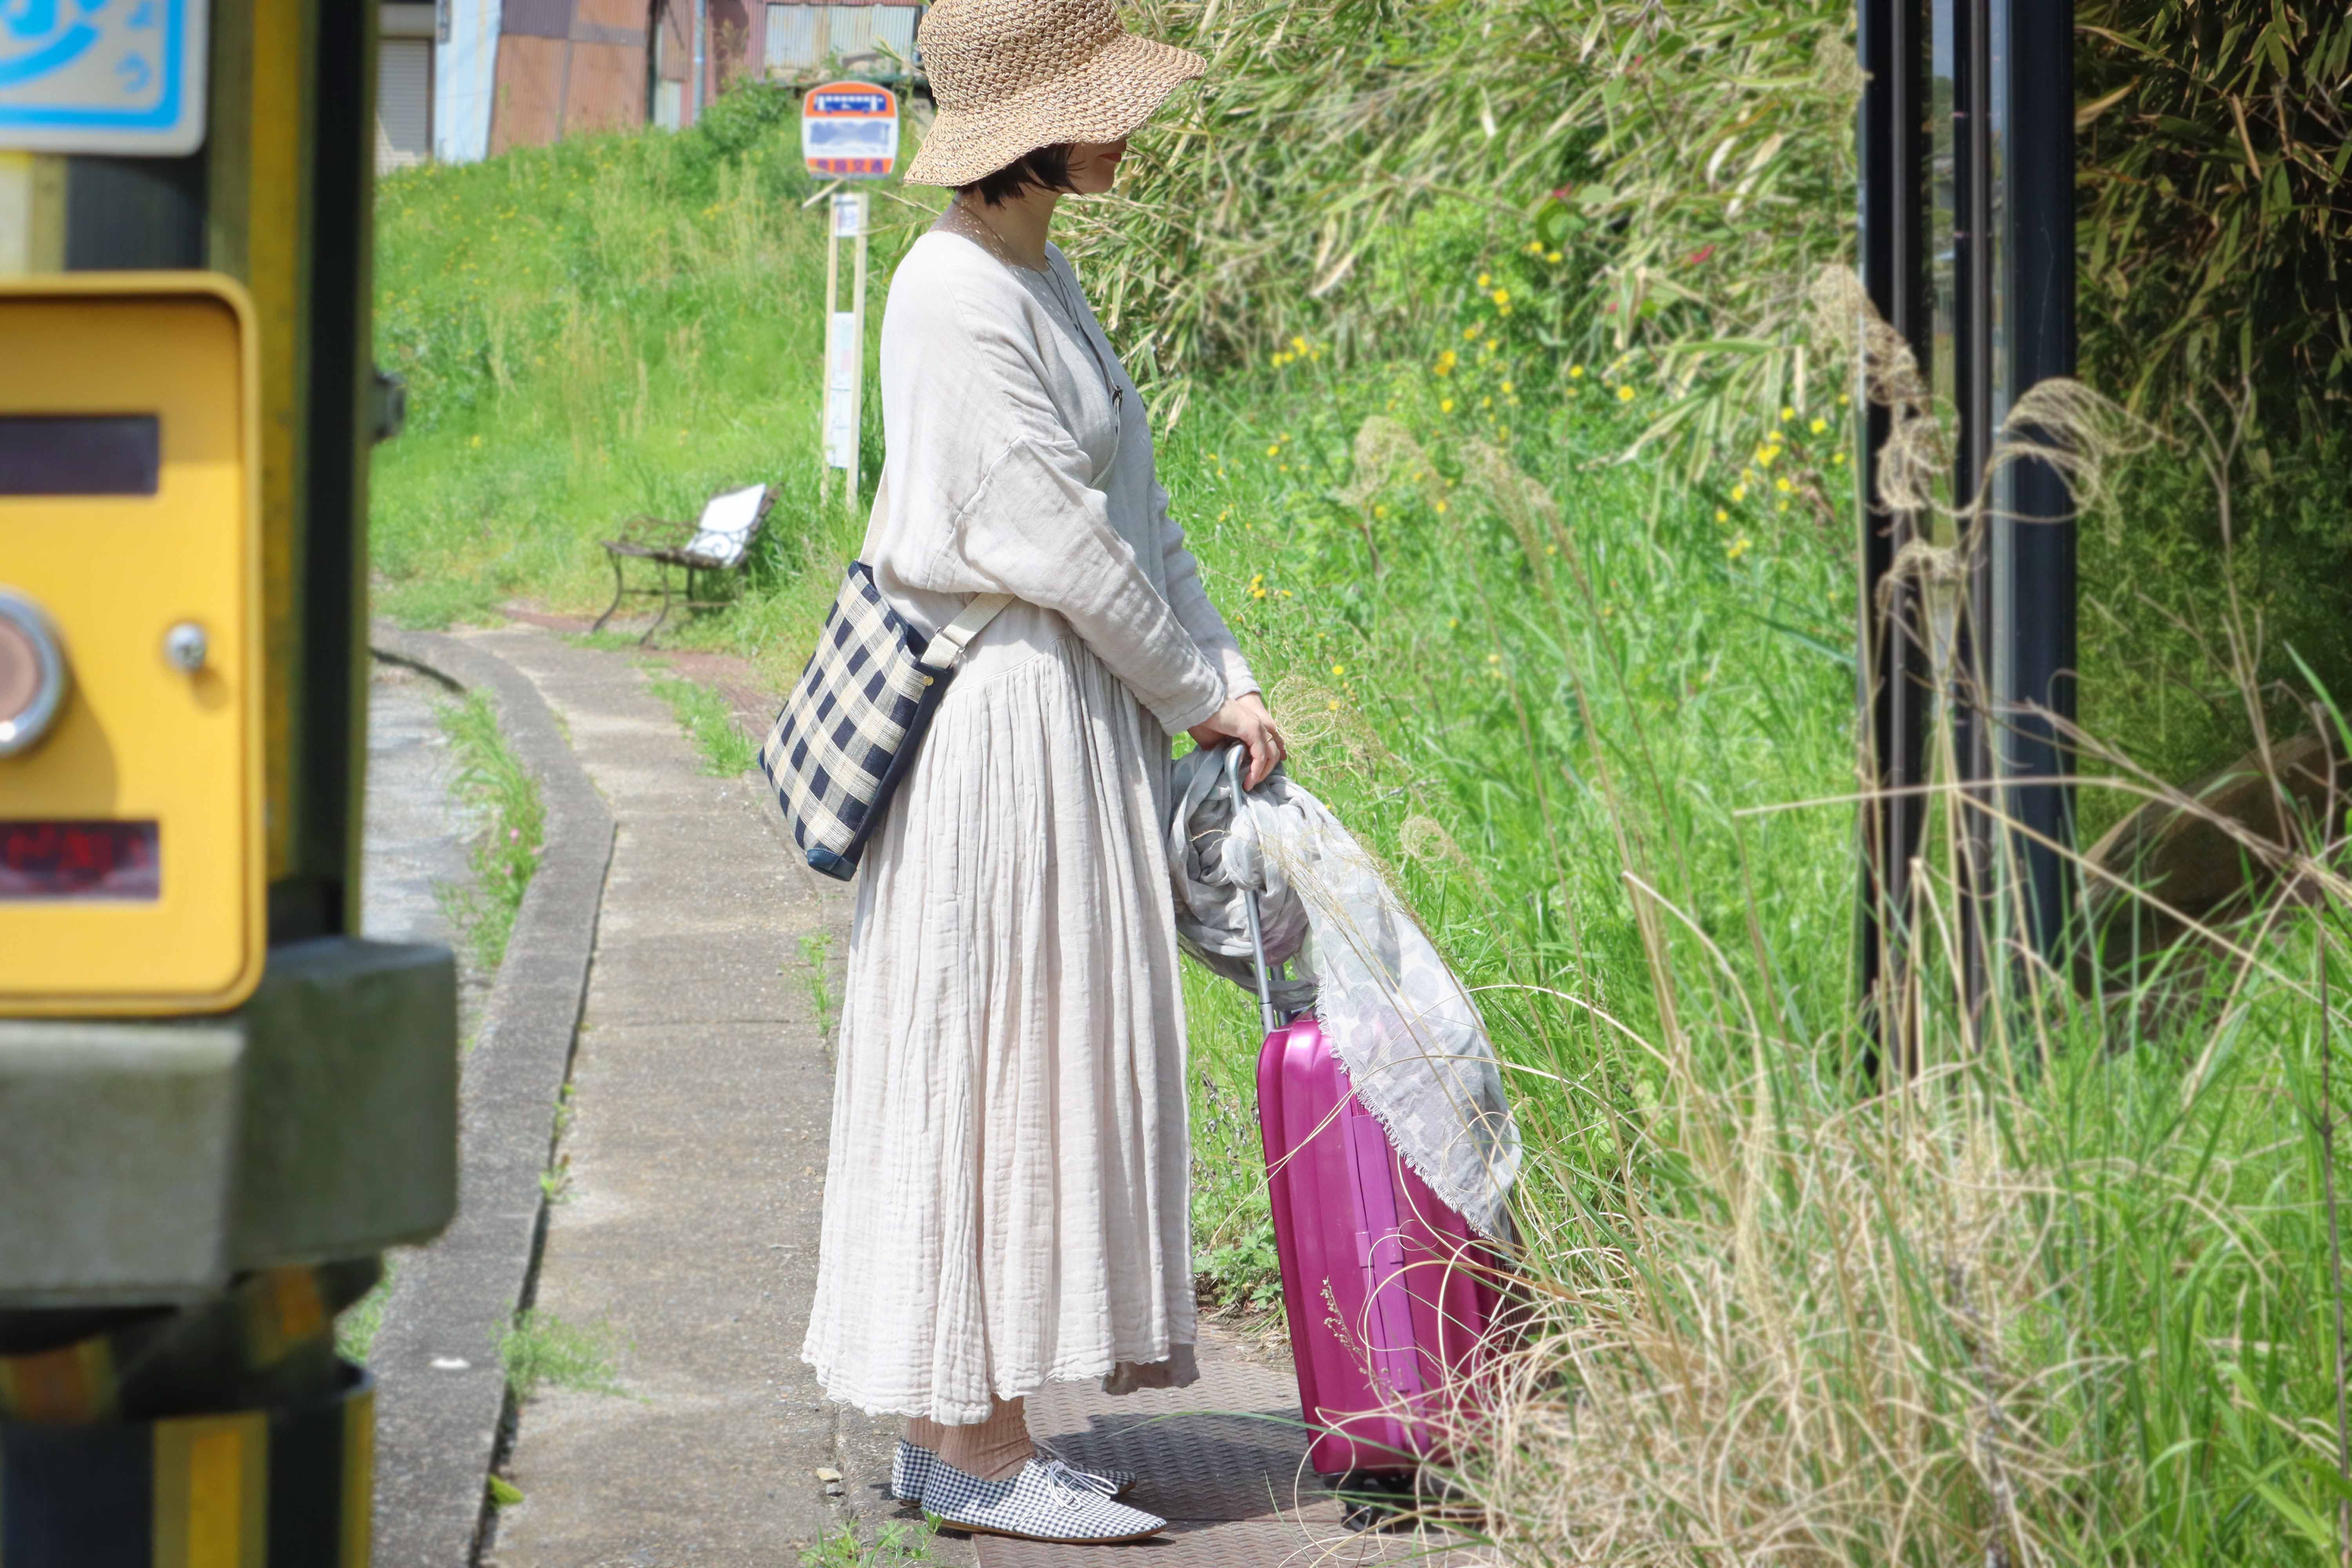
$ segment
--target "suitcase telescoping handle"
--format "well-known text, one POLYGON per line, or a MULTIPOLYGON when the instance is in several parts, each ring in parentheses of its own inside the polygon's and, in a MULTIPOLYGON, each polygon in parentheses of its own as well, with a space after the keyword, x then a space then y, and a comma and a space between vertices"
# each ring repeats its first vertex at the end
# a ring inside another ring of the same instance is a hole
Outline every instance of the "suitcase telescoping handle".
MULTIPOLYGON (((1255 977, 1261 1005, 1261 1016, 1265 1030, 1269 1034, 1282 1026, 1284 1022, 1272 999, 1269 972, 1264 943, 1257 891, 1244 888, 1245 922, 1251 943, 1255 977)), ((1245 808, 1243 768, 1247 757, 1246 744, 1237 742, 1227 748, 1223 763, 1234 805, 1234 820, 1228 835, 1237 829, 1245 808)))

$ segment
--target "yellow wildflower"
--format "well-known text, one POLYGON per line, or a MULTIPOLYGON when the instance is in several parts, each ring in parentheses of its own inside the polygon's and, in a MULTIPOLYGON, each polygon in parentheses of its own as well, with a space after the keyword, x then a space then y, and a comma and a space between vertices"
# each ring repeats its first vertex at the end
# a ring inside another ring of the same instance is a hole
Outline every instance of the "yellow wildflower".
POLYGON ((1465 341, 1475 340, 1478 336, 1481 330, 1480 326, 1474 322, 1465 327, 1462 335, 1465 341))
POLYGON ((1439 514, 1443 514, 1448 510, 1448 503, 1441 499, 1433 503, 1433 510, 1439 514))
POLYGON ((1497 341, 1490 338, 1485 342, 1484 346, 1485 352, 1489 354, 1496 353, 1498 347, 1497 341))
POLYGON ((1448 629, 1458 629, 1460 624, 1458 617, 1449 617, 1448 624, 1448 629))
POLYGON ((1759 446, 1753 454, 1753 459, 1759 467, 1769 468, 1776 461, 1780 450, 1777 447, 1768 446, 1759 446))
POLYGON ((483 445, 485 439, 481 434, 478 433, 470 437, 469 446, 478 448, 483 445))
POLYGON ((1501 663, 1502 656, 1497 652, 1491 652, 1486 656, 1489 665, 1496 665, 1501 663))
POLYGON ((1563 253, 1558 250, 1552 250, 1544 258, 1550 265, 1559 265, 1563 259, 1563 253))
POLYGON ((1376 519, 1384 519, 1388 514, 1388 508, 1382 503, 1374 505, 1373 514, 1376 519))
POLYGON ((1833 466, 1843 466, 1847 460, 1846 454, 1843 449, 1832 454, 1832 462, 1833 466))
POLYGON ((1507 397, 1515 393, 1515 386, 1512 381, 1506 379, 1500 384, 1500 391, 1507 397))
POLYGON ((1715 521, 1719 524, 1727 522, 1729 519, 1729 513, 1725 509, 1717 508, 1715 512, 1715 521))
POLYGON ((1265 450, 1265 456, 1271 458, 1278 456, 1280 448, 1277 444, 1269 444, 1265 450))
POLYGON ((1731 499, 1735 503, 1744 501, 1747 494, 1747 485, 1743 483, 1734 487, 1731 491, 1731 499))
POLYGON ((1617 390, 1617 397, 1620 402, 1632 402, 1635 396, 1635 392, 1630 384, 1620 384, 1617 390))
POLYGON ((1449 397, 1442 399, 1440 403, 1441 413, 1451 413, 1454 406, 1454 400, 1449 397))
POLYGON ((1571 380, 1581 379, 1585 374, 1584 367, 1580 364, 1572 364, 1569 369, 1568 374, 1571 380))
POLYGON ((1828 422, 1824 418, 1817 416, 1811 420, 1809 427, 1811 434, 1818 435, 1824 433, 1828 427, 1828 422))
POLYGON ((1507 307, 1510 301, 1510 296, 1507 289, 1497 288, 1492 291, 1491 297, 1495 304, 1499 307, 1507 307))
POLYGON ((1744 533, 1735 537, 1727 546, 1727 557, 1733 561, 1738 560, 1753 547, 1751 542, 1744 533))
POLYGON ((1491 275, 1482 271, 1476 277, 1476 286, 1482 290, 1488 289, 1491 283, 1491 275))
POLYGON ((1784 475, 1777 479, 1775 482, 1775 489, 1783 493, 1788 493, 1793 491, 1793 486, 1790 480, 1784 475))
POLYGON ((1499 303, 1496 310, 1498 315, 1507 317, 1512 313, 1512 307, 1507 303, 1499 303))
POLYGON ((1783 405, 1780 412, 1780 418, 1784 423, 1792 420, 1796 416, 1796 411, 1792 406, 1783 405))
POLYGON ((1788 510, 1790 503, 1784 499, 1777 504, 1776 510, 1784 513, 1788 510))
POLYGON ((1837 402, 1841 407, 1849 406, 1851 402, 1850 394, 1840 393, 1837 402))
POLYGON ((1289 341, 1290 346, 1295 354, 1305 354, 1308 350, 1308 345, 1303 336, 1294 335, 1289 341))
POLYGON ((1347 672, 1344 664, 1336 663, 1331 666, 1331 672, 1334 677, 1342 676, 1347 672))

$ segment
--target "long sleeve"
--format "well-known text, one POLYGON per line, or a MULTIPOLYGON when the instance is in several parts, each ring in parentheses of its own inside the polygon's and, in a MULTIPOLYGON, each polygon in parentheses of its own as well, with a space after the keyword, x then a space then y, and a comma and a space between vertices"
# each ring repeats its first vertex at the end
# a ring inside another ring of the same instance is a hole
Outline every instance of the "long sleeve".
POLYGON ((1103 495, 1079 478, 1086 458, 1074 443, 1037 434, 1016 437, 992 465, 941 551, 940 580, 962 577, 959 565, 977 578, 982 590, 1004 593, 1058 612, 1172 736, 1213 715, 1227 697, 1225 680, 1202 652, 1196 638, 1144 573, 1129 543, 1109 525, 1103 495))
POLYGON ((1018 282, 996 273, 942 270, 930 278, 894 281, 883 345, 891 518, 880 521, 879 542, 898 579, 910 588, 943 595, 1001 592, 1059 614, 1171 736, 1213 715, 1225 700, 1227 681, 1112 521, 1109 499, 1096 482, 1115 459, 1118 414, 1089 364, 1087 386, 1063 375, 1057 402, 1034 305, 1018 282))
POLYGON ((1227 622, 1206 595, 1196 559, 1186 545, 1184 531, 1171 516, 1168 491, 1155 484, 1153 488, 1155 508, 1163 540, 1165 595, 1171 607, 1199 648, 1222 671, 1227 700, 1262 689, 1247 663, 1227 622))

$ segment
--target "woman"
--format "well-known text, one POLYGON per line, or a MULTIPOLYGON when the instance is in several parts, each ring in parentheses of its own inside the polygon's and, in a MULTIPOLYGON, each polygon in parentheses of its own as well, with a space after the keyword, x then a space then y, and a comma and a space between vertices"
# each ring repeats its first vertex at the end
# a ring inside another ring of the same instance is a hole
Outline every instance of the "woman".
POLYGON ((1060 197, 1108 190, 1129 135, 1202 60, 1124 33, 1109 0, 940 0, 924 19, 919 44, 941 110, 907 178, 957 188, 955 203, 895 272, 881 338, 884 479, 863 554, 893 607, 927 632, 943 626, 977 593, 1014 596, 972 644, 862 867, 841 1027, 819 1279, 803 1353, 832 1398, 909 1420, 892 1489, 954 1527, 1060 1542, 1142 1539, 1163 1521, 1112 1500, 1129 1477, 1091 1475, 1033 1450, 1023 1400, 1049 1381, 1100 1378, 1112 1393, 1192 1382, 1195 1327, 1189 1249, 1184 1029, 1170 882, 1162 846, 1171 737, 1248 747, 1252 784, 1280 762, 1284 744, 1156 485, 1146 412, 1046 229, 1060 197))

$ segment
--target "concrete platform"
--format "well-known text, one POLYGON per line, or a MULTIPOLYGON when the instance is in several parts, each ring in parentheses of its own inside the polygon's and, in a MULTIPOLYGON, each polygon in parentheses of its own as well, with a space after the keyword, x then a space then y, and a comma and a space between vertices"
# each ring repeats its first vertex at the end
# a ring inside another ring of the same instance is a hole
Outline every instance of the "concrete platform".
MULTIPOLYGON (((791 847, 761 780, 711 778, 634 659, 520 628, 465 638, 525 673, 555 713, 617 826, 559 1158, 567 1182, 549 1214, 533 1306, 610 1338, 620 1394, 550 1388, 521 1408, 506 1473, 524 1500, 499 1510, 480 1558, 490 1568, 797 1568, 802 1552, 847 1525, 869 1539, 878 1522, 919 1517, 883 1494, 898 1424, 871 1421, 826 1401, 797 1357, 814 1279, 833 1061, 810 994, 803 936, 830 935, 836 999, 851 889, 809 874, 791 847)), ((1291 1370, 1212 1331, 1201 1346, 1203 1379, 1192 1388, 1110 1399, 1091 1384, 1055 1385, 1031 1401, 1032 1432, 1070 1459, 1136 1468, 1144 1479, 1133 1500, 1172 1521, 1160 1541, 1111 1548, 1049 1546, 944 1531, 928 1542, 928 1561, 951 1568, 1108 1563, 1257 1568, 1300 1563, 1485 1562, 1439 1542, 1347 1532, 1339 1506, 1307 1470, 1291 1370)))

